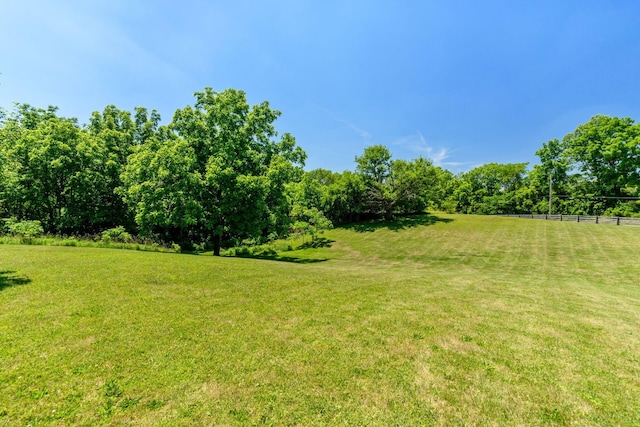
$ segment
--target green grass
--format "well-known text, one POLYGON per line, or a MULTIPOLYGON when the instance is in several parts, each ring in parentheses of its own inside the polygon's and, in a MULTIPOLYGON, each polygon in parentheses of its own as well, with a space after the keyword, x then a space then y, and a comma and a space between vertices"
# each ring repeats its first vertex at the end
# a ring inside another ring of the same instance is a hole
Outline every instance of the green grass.
POLYGON ((283 253, 268 259, 226 258, 94 248, 0 245, 0 425, 505 425, 640 425, 640 228, 503 218, 444 215, 415 217, 397 222, 362 224, 325 233, 319 247, 283 253))

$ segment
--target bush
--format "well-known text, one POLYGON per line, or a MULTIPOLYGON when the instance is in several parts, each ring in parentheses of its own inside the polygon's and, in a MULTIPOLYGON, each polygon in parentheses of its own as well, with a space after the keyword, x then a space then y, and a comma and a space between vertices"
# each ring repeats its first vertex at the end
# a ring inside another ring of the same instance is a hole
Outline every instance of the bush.
POLYGON ((277 252, 281 252, 292 251, 293 249, 292 245, 288 242, 284 241, 285 242, 278 242, 274 244, 275 250, 277 252))
POLYGON ((248 246, 242 246, 240 247, 235 248, 235 256, 242 257, 251 255, 251 252, 248 246))
POLYGON ((206 252, 207 246, 205 242, 202 242, 198 244, 193 244, 193 252, 198 253, 206 252))
POLYGON ((127 232, 123 226, 119 226, 117 227, 105 230, 101 234, 101 241, 105 243, 117 242, 122 243, 128 243, 133 240, 131 234, 127 232))
POLYGON ((442 210, 449 214, 453 214, 456 213, 457 206, 457 202, 454 200, 449 199, 444 202, 441 205, 442 210))
POLYGON ((248 246, 241 246, 233 248, 226 253, 230 256, 245 257, 276 256, 277 252, 271 244, 262 244, 264 245, 248 246))
POLYGON ((640 202, 634 201, 630 202, 618 203, 615 207, 607 209, 603 214, 605 216, 632 217, 636 217, 640 216, 640 202))
POLYGON ((59 243, 63 246, 78 246, 79 241, 75 238, 68 238, 61 241, 63 242, 59 243))
POLYGON ((7 226, 10 233, 28 241, 43 234, 44 232, 43 228, 39 220, 35 220, 23 221, 15 222, 15 220, 7 220, 7 226))

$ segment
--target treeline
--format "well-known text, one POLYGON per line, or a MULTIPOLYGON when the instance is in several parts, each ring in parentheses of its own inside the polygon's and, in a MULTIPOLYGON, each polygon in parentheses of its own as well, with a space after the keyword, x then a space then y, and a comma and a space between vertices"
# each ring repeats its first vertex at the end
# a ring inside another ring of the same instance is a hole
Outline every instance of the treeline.
POLYGON ((388 149, 383 146, 366 147, 363 155, 356 157, 356 171, 336 173, 320 169, 305 173, 301 182, 297 184, 296 201, 310 209, 316 209, 336 224, 372 217, 389 217, 432 209, 469 214, 548 213, 624 216, 640 216, 640 125, 627 118, 596 116, 560 140, 555 139, 543 144, 536 154, 541 161, 529 171, 527 163, 504 164, 490 163, 456 175, 432 164, 428 159, 420 158, 410 161, 393 160, 388 149))
POLYGON ((195 94, 195 104, 176 111, 170 123, 161 127, 159 113, 138 107, 132 113, 109 105, 100 113, 95 111, 83 127, 74 119, 59 117, 56 108, 40 109, 20 103, 9 113, 0 112, 0 216, 15 226, 19 221, 39 221, 45 232, 64 235, 92 235, 118 227, 140 236, 188 246, 209 244, 218 255, 222 246, 245 241, 262 242, 285 236, 292 231, 311 233, 334 225, 373 218, 387 218, 434 209, 452 212, 487 214, 512 213, 547 213, 551 191, 553 213, 637 216, 640 212, 638 201, 640 162, 640 127, 631 120, 597 115, 561 140, 547 141, 537 153, 541 162, 528 171, 527 164, 487 164, 456 175, 424 158, 395 161, 386 146, 369 146, 355 160, 355 170, 339 173, 321 169, 303 172, 306 155, 289 133, 279 136, 273 124, 280 114, 265 102, 250 107, 244 92, 230 89, 218 93, 208 88, 195 94))
POLYGON ((452 197, 458 212, 489 214, 516 213, 543 213, 623 216, 640 216, 640 205, 638 201, 640 190, 640 124, 635 124, 632 119, 597 115, 568 134, 561 140, 555 139, 543 144, 536 154, 541 161, 528 172, 526 168, 527 164, 514 164, 508 165, 488 164, 459 175, 452 197))
POLYGON ((217 255, 223 242, 247 239, 271 239, 288 234, 292 223, 288 186, 302 178, 305 153, 287 133, 279 138, 273 124, 280 114, 266 102, 250 107, 244 92, 230 89, 218 93, 208 88, 195 94, 195 104, 176 111, 170 124, 161 127, 159 113, 138 107, 133 114, 110 105, 101 113, 94 112, 86 126, 79 126, 76 119, 57 117, 55 108, 37 109, 27 105, 17 105, 13 112, 3 118, 0 130, 0 213, 3 217, 40 221, 45 232, 70 235, 89 234, 119 226, 141 235, 168 243, 175 242, 187 246, 210 242, 217 255))

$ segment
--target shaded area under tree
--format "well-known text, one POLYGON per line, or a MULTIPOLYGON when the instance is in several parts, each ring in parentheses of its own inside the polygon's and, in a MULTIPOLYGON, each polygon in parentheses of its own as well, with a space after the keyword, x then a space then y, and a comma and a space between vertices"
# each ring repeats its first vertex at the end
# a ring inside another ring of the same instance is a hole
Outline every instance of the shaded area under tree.
POLYGON ((428 226, 433 225, 439 222, 446 223, 452 222, 454 219, 444 218, 430 214, 418 214, 389 220, 374 220, 343 225, 342 228, 359 232, 372 232, 378 229, 388 229, 392 231, 397 231, 420 226, 428 226))
POLYGON ((17 275, 15 271, 9 270, 0 271, 0 291, 7 288, 20 285, 24 285, 29 283, 32 281, 28 277, 17 275))

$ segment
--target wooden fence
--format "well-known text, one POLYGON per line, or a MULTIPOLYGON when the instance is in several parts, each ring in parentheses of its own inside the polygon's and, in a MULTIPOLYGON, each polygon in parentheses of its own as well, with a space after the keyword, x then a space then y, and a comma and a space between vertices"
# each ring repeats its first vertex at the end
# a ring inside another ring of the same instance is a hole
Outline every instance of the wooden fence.
POLYGON ((536 219, 572 222, 579 222, 601 224, 625 225, 634 226, 640 226, 640 218, 619 217, 599 216, 577 215, 566 215, 528 214, 502 214, 496 216, 507 217, 536 219))

